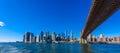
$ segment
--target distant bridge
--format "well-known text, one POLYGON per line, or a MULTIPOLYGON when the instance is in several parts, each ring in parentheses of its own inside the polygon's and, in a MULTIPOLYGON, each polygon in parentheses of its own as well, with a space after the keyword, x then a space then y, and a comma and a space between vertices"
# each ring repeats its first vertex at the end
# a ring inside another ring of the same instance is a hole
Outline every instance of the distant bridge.
POLYGON ((81 41, 79 42, 83 43, 86 43, 87 36, 101 24, 115 12, 116 12, 116 10, 120 9, 120 0, 93 0, 92 7, 91 5, 90 11, 88 15, 87 21, 83 30, 81 34, 81 41))

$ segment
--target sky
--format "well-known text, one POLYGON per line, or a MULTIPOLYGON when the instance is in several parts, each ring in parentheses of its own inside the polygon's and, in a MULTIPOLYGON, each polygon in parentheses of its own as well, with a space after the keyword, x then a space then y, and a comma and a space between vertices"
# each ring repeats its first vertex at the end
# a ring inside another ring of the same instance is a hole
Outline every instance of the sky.
MULTIPOLYGON (((42 31, 46 32, 49 31, 50 33, 54 32, 58 33, 67 31, 66 32, 69 34, 71 30, 74 32, 74 37, 79 38, 80 36, 80 31, 83 30, 90 8, 91 4, 92 4, 92 0, 0 0, 0 42, 7 42, 22 41, 24 33, 27 32, 33 32, 35 36, 39 34, 42 31)), ((115 13, 108 19, 96 29, 91 33, 98 37, 99 37, 100 34, 104 34, 107 38, 108 37, 120 36, 120 18, 120 10, 119 10, 115 13)))

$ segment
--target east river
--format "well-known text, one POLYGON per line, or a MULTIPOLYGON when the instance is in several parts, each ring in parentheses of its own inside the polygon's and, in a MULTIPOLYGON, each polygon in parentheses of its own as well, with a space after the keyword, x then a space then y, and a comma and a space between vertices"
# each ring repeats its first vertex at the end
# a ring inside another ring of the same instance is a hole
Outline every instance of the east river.
POLYGON ((17 43, 0 43, 0 53, 120 53, 120 44, 31 44, 17 43))

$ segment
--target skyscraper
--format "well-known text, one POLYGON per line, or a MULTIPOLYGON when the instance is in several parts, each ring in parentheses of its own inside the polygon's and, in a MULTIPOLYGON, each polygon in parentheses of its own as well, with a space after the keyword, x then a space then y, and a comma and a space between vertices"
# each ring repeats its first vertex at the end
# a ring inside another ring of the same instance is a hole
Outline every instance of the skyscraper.
POLYGON ((70 35, 67 36, 67 41, 70 41, 70 35))
POLYGON ((70 34, 70 41, 74 40, 73 39, 73 31, 71 31, 70 34))
POLYGON ((61 37, 62 41, 65 41, 65 33, 63 32, 61 32, 61 37))
POLYGON ((67 40, 67 32, 66 31, 64 32, 65 40, 67 40))
POLYGON ((52 34, 52 41, 56 41, 56 35, 54 31, 52 34))
POLYGON ((46 41, 47 43, 51 43, 52 41, 52 39, 49 32, 46 32, 46 41))
POLYGON ((56 41, 61 41, 61 37, 60 34, 57 34, 56 39, 56 41))
POLYGON ((43 42, 43 40, 44 36, 43 38, 44 33, 45 32, 41 31, 40 36, 40 42, 43 42))
POLYGON ((30 41, 30 32, 26 32, 24 35, 23 42, 25 43, 29 43, 30 41))
POLYGON ((40 41, 40 35, 36 36, 36 43, 39 43, 40 41))
POLYGON ((46 42, 46 35, 44 33, 43 38, 43 42, 46 42))
POLYGON ((49 34, 49 32, 46 32, 46 37, 48 40, 49 34))
POLYGON ((92 34, 89 34, 87 38, 88 42, 92 42, 92 34))
POLYGON ((31 33, 30 36, 30 42, 33 43, 35 42, 35 38, 33 33, 31 33))

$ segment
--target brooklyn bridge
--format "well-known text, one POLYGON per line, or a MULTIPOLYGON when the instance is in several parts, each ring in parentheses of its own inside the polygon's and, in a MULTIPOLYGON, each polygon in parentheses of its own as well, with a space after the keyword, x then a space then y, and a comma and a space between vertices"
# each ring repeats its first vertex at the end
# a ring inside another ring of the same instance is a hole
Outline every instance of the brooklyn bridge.
POLYGON ((120 9, 120 0, 93 0, 92 3, 88 16, 86 23, 82 32, 81 31, 80 43, 87 43, 87 36, 93 31, 101 24, 106 20, 114 13, 118 10, 120 9))

